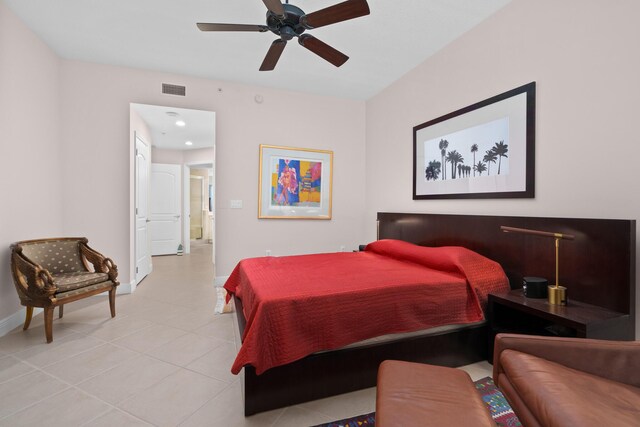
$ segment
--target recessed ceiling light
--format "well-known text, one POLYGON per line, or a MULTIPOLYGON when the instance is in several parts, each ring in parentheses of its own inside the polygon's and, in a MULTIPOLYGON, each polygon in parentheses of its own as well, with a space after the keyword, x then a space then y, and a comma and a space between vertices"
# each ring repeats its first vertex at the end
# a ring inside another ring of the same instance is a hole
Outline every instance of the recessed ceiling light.
POLYGON ((186 145, 190 146, 194 144, 190 141, 186 141, 185 144, 186 145))
POLYGON ((186 122, 182 120, 177 120, 175 123, 177 126, 182 127, 186 126, 186 122))

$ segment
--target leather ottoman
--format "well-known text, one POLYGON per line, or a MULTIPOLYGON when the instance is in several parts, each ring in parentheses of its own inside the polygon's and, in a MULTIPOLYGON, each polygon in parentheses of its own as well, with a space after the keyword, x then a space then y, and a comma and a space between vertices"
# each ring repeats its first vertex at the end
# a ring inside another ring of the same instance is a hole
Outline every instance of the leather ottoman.
POLYGON ((381 364, 378 372, 376 404, 376 427, 405 426, 472 426, 476 427, 487 426, 495 427, 496 425, 467 372, 457 369, 423 364, 388 360, 381 364))

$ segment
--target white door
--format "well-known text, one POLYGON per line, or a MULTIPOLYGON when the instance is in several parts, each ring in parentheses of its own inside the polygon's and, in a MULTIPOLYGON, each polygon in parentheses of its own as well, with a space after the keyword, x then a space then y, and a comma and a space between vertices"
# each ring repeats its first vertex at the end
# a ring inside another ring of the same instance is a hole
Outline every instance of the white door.
POLYGON ((154 164, 151 167, 150 206, 150 224, 151 255, 161 255, 176 254, 181 238, 181 166, 169 164, 154 164))
POLYGON ((136 255, 136 267, 135 278, 136 284, 138 283, 151 272, 152 267, 149 246, 148 221, 149 176, 150 168, 150 148, 136 133, 135 138, 135 207, 136 229, 135 249, 136 255))

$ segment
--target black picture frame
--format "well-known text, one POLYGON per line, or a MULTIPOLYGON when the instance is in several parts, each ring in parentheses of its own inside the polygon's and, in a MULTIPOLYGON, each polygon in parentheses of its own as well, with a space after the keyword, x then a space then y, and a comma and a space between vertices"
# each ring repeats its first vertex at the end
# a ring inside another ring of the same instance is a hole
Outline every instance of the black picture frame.
POLYGON ((435 199, 535 198, 535 101, 536 83, 532 82, 413 127, 413 200, 435 199), (464 162, 464 156, 473 157, 472 165, 464 162), (468 148, 463 154, 460 150, 468 148), (481 157, 475 157, 479 151, 481 157))

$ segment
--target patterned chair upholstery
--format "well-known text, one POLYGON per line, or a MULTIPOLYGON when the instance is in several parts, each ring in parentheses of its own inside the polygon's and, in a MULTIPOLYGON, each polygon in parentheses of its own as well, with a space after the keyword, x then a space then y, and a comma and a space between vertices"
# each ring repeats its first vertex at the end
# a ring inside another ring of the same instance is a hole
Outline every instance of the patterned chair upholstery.
POLYGON ((115 292, 119 283, 117 279, 118 271, 114 262, 88 246, 88 239, 82 238, 58 238, 22 241, 11 245, 12 253, 11 266, 14 283, 22 305, 26 306, 26 317, 23 329, 28 330, 35 306, 44 308, 46 338, 48 343, 52 342, 53 310, 59 306, 59 317, 62 318, 64 304, 108 291, 111 316, 115 318, 115 292))

